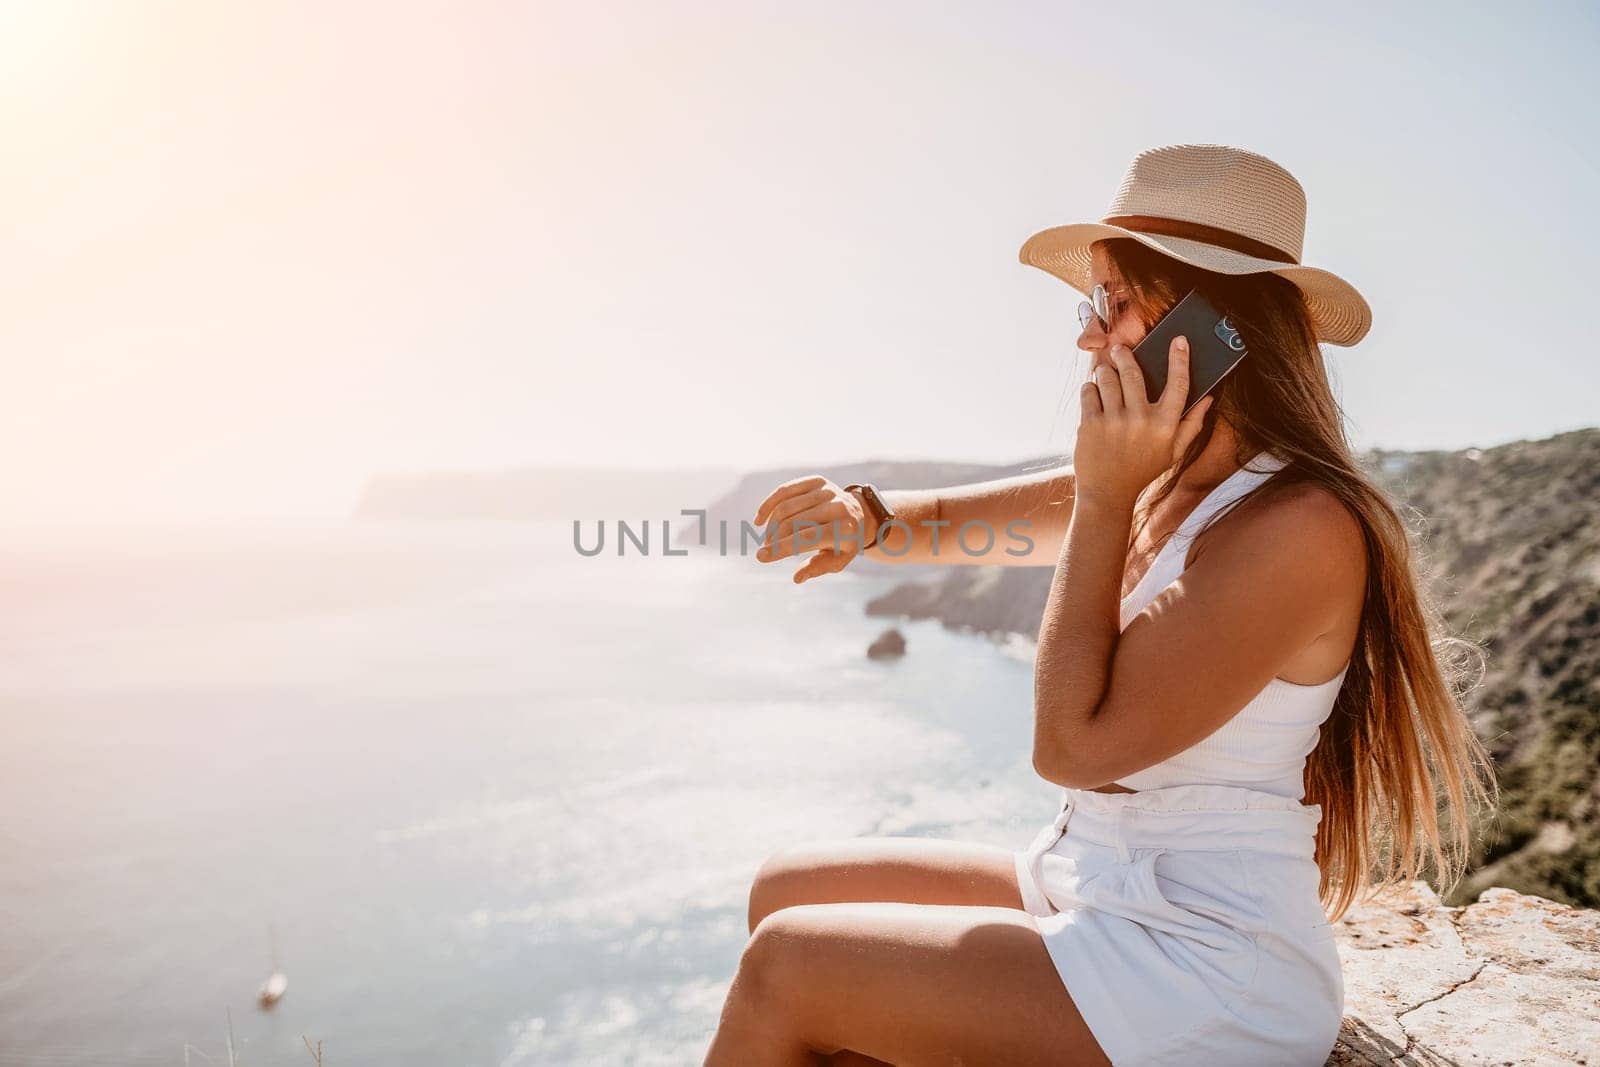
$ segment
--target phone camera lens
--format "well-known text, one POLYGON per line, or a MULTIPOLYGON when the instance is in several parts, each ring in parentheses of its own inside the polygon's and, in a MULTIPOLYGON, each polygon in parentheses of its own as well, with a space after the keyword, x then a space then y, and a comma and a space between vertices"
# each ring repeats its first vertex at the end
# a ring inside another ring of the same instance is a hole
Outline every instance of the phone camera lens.
POLYGON ((1214 334, 1233 351, 1242 352, 1246 351, 1243 339, 1227 317, 1223 317, 1214 328, 1214 334))

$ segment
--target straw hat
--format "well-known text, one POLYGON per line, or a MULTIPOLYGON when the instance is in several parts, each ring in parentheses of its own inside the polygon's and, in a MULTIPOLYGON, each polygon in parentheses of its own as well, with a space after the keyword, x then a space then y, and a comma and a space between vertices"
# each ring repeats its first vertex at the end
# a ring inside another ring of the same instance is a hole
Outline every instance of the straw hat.
POLYGON ((1192 266, 1231 275, 1272 272, 1290 280, 1304 292, 1318 340, 1346 347, 1360 342, 1371 326, 1371 310, 1355 287, 1327 271, 1301 264, 1306 211, 1305 191, 1289 172, 1268 158, 1240 148, 1210 144, 1168 145, 1143 151, 1131 163, 1102 221, 1058 226, 1032 235, 1020 249, 1020 260, 1056 276, 1086 295, 1092 289, 1090 244, 1101 239, 1127 237, 1192 266))

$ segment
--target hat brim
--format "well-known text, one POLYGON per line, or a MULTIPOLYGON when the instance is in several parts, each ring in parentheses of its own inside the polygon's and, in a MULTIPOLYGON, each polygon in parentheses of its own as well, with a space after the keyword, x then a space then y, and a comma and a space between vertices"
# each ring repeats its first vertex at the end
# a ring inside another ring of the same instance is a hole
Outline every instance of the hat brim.
POLYGON ((1188 265, 1224 274, 1237 275, 1271 272, 1287 278, 1303 291, 1318 340, 1338 346, 1354 346, 1368 333, 1372 323, 1371 310, 1358 290, 1338 276, 1321 269, 1259 258, 1186 238, 1142 233, 1103 223, 1081 223, 1055 227, 1035 233, 1020 247, 1019 260, 1055 276, 1086 295, 1092 290, 1090 246, 1096 241, 1120 237, 1130 238, 1188 265))

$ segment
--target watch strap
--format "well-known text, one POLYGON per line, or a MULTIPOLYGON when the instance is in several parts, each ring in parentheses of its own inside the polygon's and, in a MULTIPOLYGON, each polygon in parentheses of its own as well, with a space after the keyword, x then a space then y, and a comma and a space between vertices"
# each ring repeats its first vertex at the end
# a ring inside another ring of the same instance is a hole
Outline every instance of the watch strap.
POLYGON ((875 486, 870 483, 853 483, 844 487, 847 492, 859 491, 864 504, 874 517, 874 531, 871 541, 863 545, 863 551, 875 546, 879 541, 884 525, 893 519, 893 512, 875 486))

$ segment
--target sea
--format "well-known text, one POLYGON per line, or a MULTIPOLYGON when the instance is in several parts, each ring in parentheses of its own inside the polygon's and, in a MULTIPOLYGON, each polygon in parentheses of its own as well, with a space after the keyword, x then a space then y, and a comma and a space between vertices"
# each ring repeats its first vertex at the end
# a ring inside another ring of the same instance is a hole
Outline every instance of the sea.
POLYGON ((1021 848, 1054 813, 1058 791, 1031 770, 1032 654, 1025 646, 918 622, 868 618, 865 603, 904 577, 847 571, 796 585, 794 559, 765 564, 737 554, 640 552, 579 554, 570 522, 303 521, 0 529, 0 1065, 297 1064, 360 1065, 700 1064, 746 938, 749 882, 764 859, 786 843, 867 835, 948 837, 1021 848), (891 623, 908 639, 903 659, 869 660, 865 648, 891 623), (269 1011, 257 1006, 257 987, 276 969, 288 978, 287 994, 269 1011))

